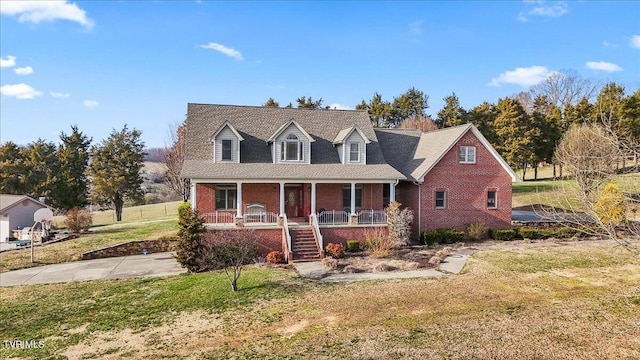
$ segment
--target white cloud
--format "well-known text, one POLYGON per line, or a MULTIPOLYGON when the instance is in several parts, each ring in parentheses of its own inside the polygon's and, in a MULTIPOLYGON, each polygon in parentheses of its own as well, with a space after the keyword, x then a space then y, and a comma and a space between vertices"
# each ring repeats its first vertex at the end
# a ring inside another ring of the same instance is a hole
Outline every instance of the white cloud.
POLYGON ((200 48, 209 49, 217 51, 225 55, 233 58, 237 60, 237 61, 241 61, 244 60, 242 54, 238 51, 234 49, 215 42, 210 42, 210 43, 203 45, 199 45, 200 48))
POLYGON ((4 58, 0 58, 0 67, 4 68, 5 67, 11 67, 15 66, 15 60, 16 58, 17 57, 8 55, 4 58))
POLYGON ((424 21, 422 20, 417 20, 419 21, 415 21, 409 24, 410 32, 415 35, 421 35, 423 31, 423 27, 424 21))
POLYGON ((633 48, 640 49, 640 35, 633 35, 631 38, 629 45, 633 48))
POLYGON ((50 91, 49 94, 51 97, 58 98, 67 98, 71 95, 68 93, 61 93, 53 91, 50 91))
POLYGON ((43 93, 24 83, 9 85, 4 85, 0 87, 0 93, 5 96, 14 97, 18 99, 33 99, 38 96, 41 96, 43 93))
POLYGON ((66 1, 41 1, 3 0, 0 5, 0 13, 4 15, 13 16, 18 16, 18 22, 31 22, 37 24, 44 21, 52 22, 58 19, 73 21, 82 25, 86 28, 91 28, 94 24, 92 20, 86 16, 86 12, 73 3, 66 1))
POLYGON ((586 67, 592 70, 610 72, 615 72, 624 70, 619 66, 619 65, 602 61, 598 62, 593 62, 591 61, 586 63, 586 67))
POLYGON ((562 1, 557 2, 555 5, 545 6, 545 3, 542 1, 525 1, 525 3, 539 5, 532 8, 525 12, 520 12, 518 16, 518 20, 522 22, 528 22, 528 16, 553 17, 560 17, 568 12, 568 5, 566 2, 562 1))
POLYGON ((33 68, 29 67, 31 66, 27 66, 25 67, 15 68, 14 71, 16 74, 21 75, 28 75, 33 73, 33 68))
POLYGON ((602 42, 602 45, 605 47, 617 48, 620 45, 613 43, 611 43, 605 40, 605 41, 602 42))
POLYGON ((533 66, 529 67, 521 67, 514 70, 502 72, 497 78, 493 78, 488 85, 491 86, 499 86, 504 83, 511 84, 515 84, 524 87, 529 87, 537 84, 544 80, 552 73, 544 66, 533 66))
POLYGON ((88 108, 94 108, 98 106, 99 104, 99 102, 94 100, 83 100, 83 105, 88 108))
POLYGON ((338 103, 333 103, 329 105, 328 104, 329 109, 346 110, 351 110, 351 108, 349 106, 340 104, 338 103))

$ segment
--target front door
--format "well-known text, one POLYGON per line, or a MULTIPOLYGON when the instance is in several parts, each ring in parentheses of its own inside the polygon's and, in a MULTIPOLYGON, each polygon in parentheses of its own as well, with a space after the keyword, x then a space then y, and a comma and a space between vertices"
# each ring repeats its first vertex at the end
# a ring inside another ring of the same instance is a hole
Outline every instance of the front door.
POLYGON ((286 187, 285 190, 285 208, 286 214, 288 218, 299 217, 301 212, 301 195, 302 191, 300 187, 286 187))

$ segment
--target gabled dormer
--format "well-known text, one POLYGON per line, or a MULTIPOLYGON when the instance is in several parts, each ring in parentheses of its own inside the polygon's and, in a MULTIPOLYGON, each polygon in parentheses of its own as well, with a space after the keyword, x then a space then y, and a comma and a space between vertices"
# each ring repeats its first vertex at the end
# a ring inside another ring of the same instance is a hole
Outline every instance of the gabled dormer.
POLYGON ((337 135, 333 141, 333 143, 337 150, 342 164, 359 164, 363 165, 366 164, 366 145, 372 142, 368 138, 357 125, 353 125, 352 127, 341 130, 337 135))
POLYGON ((240 142, 244 140, 244 139, 232 125, 226 120, 214 133, 211 137, 211 140, 213 144, 213 156, 214 162, 219 163, 227 162, 232 163, 240 163, 240 142))
POLYGON ((299 163, 310 164, 311 154, 311 143, 315 141, 295 120, 290 120, 279 128, 268 140, 271 147, 272 157, 274 163, 299 163))

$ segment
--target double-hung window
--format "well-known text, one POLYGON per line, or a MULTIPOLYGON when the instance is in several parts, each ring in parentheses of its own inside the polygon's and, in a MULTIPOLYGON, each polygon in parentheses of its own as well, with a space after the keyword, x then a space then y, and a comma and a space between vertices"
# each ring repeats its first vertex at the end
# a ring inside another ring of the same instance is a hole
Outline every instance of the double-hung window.
POLYGON ((298 161, 302 160, 302 143, 299 139, 295 134, 289 134, 284 141, 281 142, 281 155, 280 157, 282 161, 298 161))
POLYGON ((234 185, 216 185, 216 200, 215 198, 216 206, 216 210, 232 210, 236 209, 237 187, 234 185))
POLYGON ((445 209, 446 207, 446 192, 444 191, 436 191, 435 194, 435 208, 438 209, 445 209))
POLYGON ((354 142, 349 144, 349 162, 359 162, 360 160, 360 144, 356 142, 354 142))
POLYGON ((476 147, 474 146, 461 146, 459 152, 459 163, 464 164, 475 164, 476 162, 476 147))
MULTIPOLYGON (((343 208, 349 208, 350 210, 351 204, 351 185, 345 185, 343 188, 343 208)), ((355 208, 361 208, 362 206, 363 189, 362 185, 357 184, 355 190, 355 208)))
POLYGON ((496 209, 497 207, 497 191, 495 190, 488 190, 487 193, 487 208, 490 209, 496 209))
POLYGON ((221 160, 224 161, 231 161, 232 159, 232 140, 228 139, 222 139, 221 142, 221 160))

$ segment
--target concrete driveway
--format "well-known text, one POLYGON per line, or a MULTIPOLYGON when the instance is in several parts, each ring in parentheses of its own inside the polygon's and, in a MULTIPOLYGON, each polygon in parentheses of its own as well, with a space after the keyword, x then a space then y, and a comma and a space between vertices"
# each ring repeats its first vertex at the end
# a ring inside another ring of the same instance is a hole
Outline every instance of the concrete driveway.
POLYGON ((174 275, 186 272, 176 261, 171 252, 109 258, 49 265, 0 273, 0 286, 7 286, 69 282, 108 279, 117 279, 174 275))

